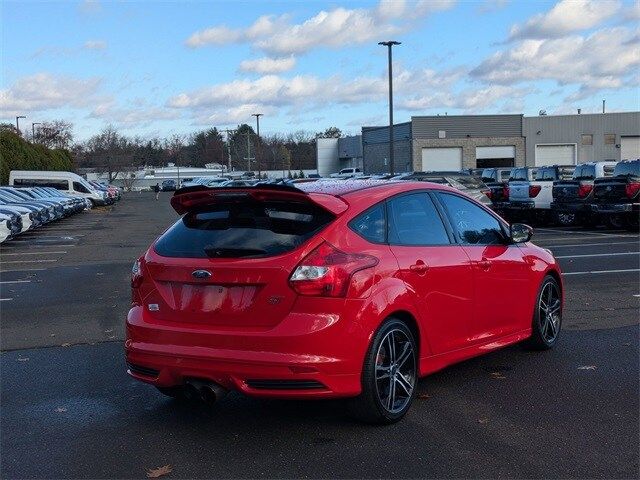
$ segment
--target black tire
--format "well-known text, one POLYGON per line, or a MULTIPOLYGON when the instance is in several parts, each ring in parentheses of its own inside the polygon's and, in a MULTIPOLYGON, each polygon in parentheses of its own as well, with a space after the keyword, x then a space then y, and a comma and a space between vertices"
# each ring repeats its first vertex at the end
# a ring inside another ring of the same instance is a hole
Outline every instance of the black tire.
POLYGON ((559 284, 554 277, 547 275, 541 284, 537 296, 533 314, 532 327, 532 335, 527 343, 530 348, 537 350, 546 350, 552 348, 557 342, 561 330, 562 322, 562 291, 559 284), (556 292, 552 295, 553 299, 550 302, 549 291, 556 292))
POLYGON ((637 212, 633 212, 627 216, 625 223, 625 228, 630 231, 633 232, 638 232, 640 229, 640 219, 637 212))
POLYGON ((418 378, 418 348, 413 334, 406 324, 397 318, 391 317, 384 321, 376 333, 367 352, 364 362, 362 374, 362 393, 357 397, 349 401, 350 411, 355 418, 366 423, 377 424, 389 424, 397 422, 407 413, 415 396, 418 378), (402 350, 398 356, 395 348, 397 345, 402 350), (393 349, 396 353, 386 354, 393 349), (407 342, 410 346, 410 350, 406 346, 407 342), (410 386, 408 392, 406 385, 410 386), (396 387, 398 387, 396 400, 396 387))
POLYGON ((619 230, 625 228, 625 222, 623 216, 620 214, 610 214, 605 217, 605 225, 610 229, 619 230))
POLYGON ((579 222, 582 227, 586 229, 594 229, 599 225, 600 221, 599 215, 595 213, 586 213, 579 216, 579 222))

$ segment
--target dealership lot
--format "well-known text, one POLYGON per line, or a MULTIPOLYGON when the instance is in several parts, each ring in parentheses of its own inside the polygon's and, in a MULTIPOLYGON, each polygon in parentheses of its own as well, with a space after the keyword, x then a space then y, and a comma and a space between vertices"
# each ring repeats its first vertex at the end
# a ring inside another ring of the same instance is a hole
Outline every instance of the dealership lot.
POLYGON ((537 228, 533 242, 552 250, 565 272, 566 304, 562 338, 556 350, 533 354, 516 346, 446 369, 419 382, 420 395, 405 421, 383 429, 356 424, 345 415, 340 402, 292 402, 255 400, 231 393, 212 410, 205 407, 187 408, 165 399, 151 388, 126 377, 122 348, 124 320, 129 304, 129 274, 132 262, 176 217, 164 193, 157 203, 151 193, 133 193, 113 209, 88 212, 26 234, 0 247, 0 292, 2 359, 2 477, 142 477, 147 469, 167 464, 174 466, 170 477, 459 477, 496 476, 634 477, 638 470, 638 323, 640 260, 638 235, 624 231, 557 228, 537 228))

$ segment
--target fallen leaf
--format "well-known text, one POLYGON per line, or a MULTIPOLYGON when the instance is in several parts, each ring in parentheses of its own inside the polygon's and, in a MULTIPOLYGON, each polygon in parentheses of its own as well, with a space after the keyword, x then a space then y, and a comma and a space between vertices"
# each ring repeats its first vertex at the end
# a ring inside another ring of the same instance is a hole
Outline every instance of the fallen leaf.
POLYGON ((50 333, 50 337, 55 337, 56 335, 52 333, 51 335, 50 333))
POLYGON ((64 343, 60 345, 63 347, 70 347, 71 345, 71 343, 64 343))
POLYGON ((428 399, 432 397, 427 393, 419 393, 417 396, 418 399, 428 399))
POLYGON ((17 360, 23 362, 29 361, 29 358, 27 357, 18 357, 17 360))
POLYGON ((623 343, 622 346, 631 346, 631 343, 623 343))
POLYGON ((146 474, 148 478, 157 478, 168 474, 172 472, 172 466, 170 465, 164 465, 164 466, 153 469, 149 469, 146 474))
POLYGON ((594 365, 586 365, 578 367, 578 370, 595 370, 597 367, 594 365))
POLYGON ((494 379, 506 379, 506 377, 500 372, 491 372, 490 376, 494 379))
POLYGON ((481 424, 487 424, 489 420, 487 419, 489 418, 484 417, 479 419, 478 418, 478 423, 481 424))
POLYGON ((113 331, 113 329, 108 329, 103 332, 108 333, 114 332, 113 331))
POLYGON ((63 407, 59 407, 55 409, 55 412, 59 413, 66 412, 67 410, 67 409, 63 407))

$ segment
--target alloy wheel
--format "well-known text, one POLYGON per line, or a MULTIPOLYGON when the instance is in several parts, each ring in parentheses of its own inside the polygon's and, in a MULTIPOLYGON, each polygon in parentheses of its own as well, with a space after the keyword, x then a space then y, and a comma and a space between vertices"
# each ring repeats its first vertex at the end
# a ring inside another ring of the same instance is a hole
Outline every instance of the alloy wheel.
POLYGON ((544 340, 549 344, 553 342, 559 333, 561 318, 561 300, 557 284, 550 282, 544 286, 540 296, 539 305, 540 333, 544 340))
POLYGON ((403 410, 411 400, 416 382, 416 361, 413 343, 404 331, 397 329, 391 329, 380 342, 376 356, 375 374, 376 378, 376 389, 380 403, 384 409, 391 413, 397 413, 403 410))

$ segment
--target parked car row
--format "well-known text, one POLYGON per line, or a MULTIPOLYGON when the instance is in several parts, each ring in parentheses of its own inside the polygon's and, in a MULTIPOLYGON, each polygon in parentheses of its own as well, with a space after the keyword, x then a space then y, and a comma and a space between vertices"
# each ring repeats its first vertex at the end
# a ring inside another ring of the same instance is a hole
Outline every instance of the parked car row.
POLYGON ((0 243, 17 235, 49 223, 91 208, 96 205, 103 205, 112 203, 118 200, 121 195, 120 190, 113 186, 90 182, 71 172, 25 171, 11 171, 10 176, 9 186, 0 186, 0 243))
POLYGON ((495 168, 482 170, 482 179, 487 183, 494 208, 511 220, 523 220, 566 225, 579 224, 590 228, 602 223, 612 228, 628 228, 632 230, 638 230, 640 195, 640 159, 616 162, 612 161, 591 162, 577 165, 559 165, 539 167, 522 167, 510 169, 495 168))

